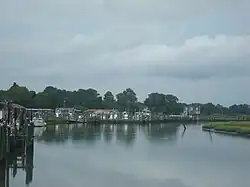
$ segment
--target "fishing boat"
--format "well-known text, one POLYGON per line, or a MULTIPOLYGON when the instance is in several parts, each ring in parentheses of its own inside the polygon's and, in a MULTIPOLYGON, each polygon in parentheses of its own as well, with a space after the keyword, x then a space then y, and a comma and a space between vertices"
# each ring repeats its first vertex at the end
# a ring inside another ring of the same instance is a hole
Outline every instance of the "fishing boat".
POLYGON ((33 119, 33 121, 35 126, 46 126, 46 122, 40 117, 36 118, 35 116, 33 119))

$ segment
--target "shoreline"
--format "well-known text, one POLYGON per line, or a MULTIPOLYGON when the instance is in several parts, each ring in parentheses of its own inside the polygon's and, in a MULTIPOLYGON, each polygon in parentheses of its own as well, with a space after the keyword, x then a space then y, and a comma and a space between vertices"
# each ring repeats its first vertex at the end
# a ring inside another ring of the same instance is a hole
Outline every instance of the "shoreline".
POLYGON ((62 124, 72 124, 76 123, 87 124, 122 124, 152 124, 169 123, 180 123, 178 122, 185 123, 197 123, 197 120, 149 120, 151 121, 145 120, 97 120, 79 121, 69 120, 65 120, 59 121, 61 120, 54 120, 56 121, 48 120, 50 121, 45 121, 47 125, 62 124))
MULTIPOLYGON (((161 119, 151 120, 121 120, 123 119, 117 120, 107 120, 93 119, 82 121, 71 120, 59 119, 53 119, 45 120, 45 121, 47 125, 62 124, 72 124, 76 123, 91 124, 151 124, 170 123, 185 123, 183 124, 192 123, 210 123, 208 122, 215 123, 227 123, 233 121, 229 119, 190 119, 184 118, 182 119, 167 119, 159 120, 161 119)), ((242 120, 240 119, 234 122, 239 123, 245 123, 247 122, 250 126, 250 121, 242 120)), ((208 127, 208 125, 205 126, 208 127)))
POLYGON ((250 122, 244 121, 246 122, 232 121, 230 122, 225 123, 219 122, 213 122, 207 125, 203 125, 202 128, 203 131, 206 131, 216 133, 232 135, 237 136, 246 137, 250 138, 250 122))

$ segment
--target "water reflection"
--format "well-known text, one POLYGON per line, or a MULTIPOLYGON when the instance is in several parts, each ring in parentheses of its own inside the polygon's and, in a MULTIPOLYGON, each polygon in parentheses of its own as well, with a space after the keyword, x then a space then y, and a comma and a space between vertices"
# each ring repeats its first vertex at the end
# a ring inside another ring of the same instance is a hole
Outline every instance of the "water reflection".
POLYGON ((113 125, 103 125, 103 133, 104 141, 107 143, 111 143, 114 137, 115 130, 115 126, 113 125))
MULTIPOLYGON (((99 125, 76 124, 74 125, 59 125, 36 129, 36 143, 35 176, 32 185, 41 187, 54 186, 66 187, 67 186, 91 186, 95 187, 104 186, 115 186, 148 187, 152 186, 161 187, 223 187, 248 186, 250 169, 249 159, 250 155, 249 146, 249 140, 234 137, 211 134, 214 143, 212 145, 208 134, 202 132, 200 126, 187 126, 186 132, 182 125, 174 124, 150 125, 109 125, 111 124, 99 125), (128 150, 126 146, 130 146, 128 150)), ((6 164, 2 163, 0 168, 2 186, 9 186, 5 183, 8 177, 6 171, 6 164)), ((22 178, 19 171, 14 181, 12 179, 10 184, 16 187, 20 187, 22 178)), ((32 171, 26 174, 27 184, 32 180, 32 171)), ((33 158, 25 162, 29 165, 33 165, 33 158)), ((12 174, 14 177, 18 171, 13 169, 12 174)), ((16 162, 8 161, 9 166, 16 162)))
POLYGON ((11 154, 8 155, 7 159, 1 160, 0 163, 0 186, 3 187, 9 187, 9 182, 10 178, 15 178, 17 173, 18 173, 18 170, 24 170, 26 174, 25 183, 27 185, 28 185, 32 182, 33 178, 33 169, 34 145, 32 144, 33 145, 29 146, 25 149, 19 151, 15 153, 11 154), (11 177, 10 175, 11 173, 11 177))
POLYGON ((144 135, 148 141, 153 142, 157 142, 176 141, 178 133, 177 133, 180 125, 175 125, 171 124, 165 125, 164 124, 160 125, 146 125, 140 126, 133 124, 118 125, 110 124, 99 125, 77 124, 71 124, 69 125, 59 125, 49 126, 41 130, 42 132, 37 133, 36 136, 37 141, 41 141, 59 143, 64 143, 69 140, 72 140, 72 142, 85 141, 89 143, 93 143, 97 141, 101 141, 103 137, 104 143, 110 143, 114 141, 118 143, 123 143, 127 145, 133 145, 137 137, 138 130, 144 135))
POLYGON ((131 124, 129 125, 118 125, 116 128, 116 140, 120 142, 124 143, 128 145, 132 145, 134 142, 136 138, 136 125, 131 124))
POLYGON ((46 142, 50 142, 63 143, 67 141, 68 139, 68 125, 52 125, 54 126, 49 126, 45 128, 41 129, 39 129, 43 131, 38 134, 35 134, 35 135, 39 141, 41 136, 42 138, 42 140, 46 142))
POLYGON ((173 142, 177 140, 177 134, 179 126, 180 125, 170 124, 163 124, 159 125, 152 125, 146 126, 143 128, 143 132, 144 132, 147 138, 150 142, 160 142, 171 141, 173 142))
POLYGON ((94 143, 96 141, 101 139, 101 127, 96 125, 90 126, 92 125, 75 124, 74 123, 73 127, 69 133, 72 135, 72 141, 75 141, 84 140, 90 143, 94 143))

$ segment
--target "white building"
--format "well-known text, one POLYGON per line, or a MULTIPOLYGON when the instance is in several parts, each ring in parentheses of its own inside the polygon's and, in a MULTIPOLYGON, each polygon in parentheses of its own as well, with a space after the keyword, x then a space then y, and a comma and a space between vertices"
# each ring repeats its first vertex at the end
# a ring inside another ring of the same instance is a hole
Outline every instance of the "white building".
POLYGON ((199 106, 193 107, 195 106, 189 106, 185 107, 183 112, 182 115, 184 117, 191 117, 195 116, 200 115, 200 107, 199 106))
POLYGON ((60 117, 74 120, 75 119, 77 118, 76 113, 81 111, 74 108, 56 108, 55 113, 56 117, 60 117))
POLYGON ((109 119, 110 120, 118 119, 118 110, 112 109, 90 109, 85 111, 84 112, 86 117, 89 118, 93 118, 97 117, 101 119, 105 120, 109 119))

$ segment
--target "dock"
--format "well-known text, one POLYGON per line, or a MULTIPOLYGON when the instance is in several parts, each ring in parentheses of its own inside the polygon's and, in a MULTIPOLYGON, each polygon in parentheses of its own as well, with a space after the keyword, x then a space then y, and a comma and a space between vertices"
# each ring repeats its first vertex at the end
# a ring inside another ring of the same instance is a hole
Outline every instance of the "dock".
POLYGON ((14 179, 19 169, 20 170, 24 170, 26 173, 26 177, 25 182, 27 186, 32 180, 33 176, 33 168, 34 146, 34 125, 28 118, 28 114, 26 108, 20 105, 16 104, 12 102, 5 101, 0 103, 0 163, 0 185, 5 187, 9 187, 9 183, 10 173, 14 179))
POLYGON ((20 105, 7 101, 3 101, 5 102, 0 102, 1 119, 0 120, 0 161, 5 160, 10 157, 10 154, 14 154, 22 149, 25 155, 27 149, 34 146, 34 124, 30 121, 28 117, 28 113, 26 110, 26 108, 20 105))

